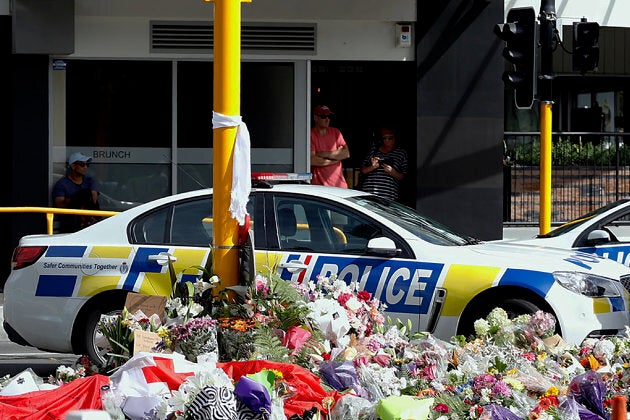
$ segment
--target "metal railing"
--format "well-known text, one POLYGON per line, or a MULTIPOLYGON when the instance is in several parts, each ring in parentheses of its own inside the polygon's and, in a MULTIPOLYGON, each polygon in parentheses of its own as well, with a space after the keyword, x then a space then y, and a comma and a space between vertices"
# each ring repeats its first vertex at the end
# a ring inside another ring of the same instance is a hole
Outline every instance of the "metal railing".
MULTIPOLYGON (((553 132, 552 137, 552 183, 551 200, 552 222, 559 223, 574 219, 587 212, 626 196, 630 195, 630 133, 572 132, 553 132)), ((506 132, 504 139, 504 224, 529 224, 538 223, 540 200, 539 169, 540 143, 539 133, 518 133, 506 132)))
POLYGON ((57 214, 64 214, 85 216, 109 217, 120 213, 117 211, 93 210, 72 209, 62 208, 36 207, 0 207, 0 213, 40 213, 45 214, 47 225, 47 234, 54 234, 54 216, 57 214))

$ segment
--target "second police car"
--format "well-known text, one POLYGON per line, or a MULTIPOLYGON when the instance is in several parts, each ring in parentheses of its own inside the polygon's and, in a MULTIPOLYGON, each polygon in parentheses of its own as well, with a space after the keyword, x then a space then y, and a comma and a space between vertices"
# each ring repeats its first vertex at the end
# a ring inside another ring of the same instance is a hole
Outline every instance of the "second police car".
MULTIPOLYGON (((499 306, 513 314, 530 313, 540 309, 554 314, 558 321, 558 332, 569 342, 578 343, 586 337, 619 334, 628 323, 628 293, 619 280, 630 278, 630 270, 621 264, 589 254, 532 246, 479 241, 457 233, 403 205, 355 190, 299 184, 253 187, 247 208, 251 216, 257 268, 273 267, 283 279, 298 281, 334 275, 348 282, 353 281, 385 303, 392 318, 410 319, 417 329, 447 340, 454 334, 472 334, 474 321, 499 306)), ((99 357, 95 329, 101 314, 121 310, 128 292, 163 295, 171 293, 167 260, 172 259, 175 272, 183 273, 182 280, 192 279, 201 273, 189 267, 206 264, 211 253, 212 223, 212 190, 199 190, 159 199, 128 210, 75 233, 62 235, 33 235, 22 238, 14 253, 11 273, 5 285, 4 327, 12 341, 50 351, 86 354, 95 359, 99 357)))

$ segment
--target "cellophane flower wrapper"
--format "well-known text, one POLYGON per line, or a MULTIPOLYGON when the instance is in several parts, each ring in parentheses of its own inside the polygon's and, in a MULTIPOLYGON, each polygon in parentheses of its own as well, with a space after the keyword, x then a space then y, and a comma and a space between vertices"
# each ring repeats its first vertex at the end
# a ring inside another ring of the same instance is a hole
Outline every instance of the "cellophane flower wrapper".
POLYGON ((320 374, 332 388, 341 391, 348 389, 352 389, 354 392, 359 393, 361 388, 356 372, 355 368, 352 362, 324 362, 320 364, 319 369, 320 374))
POLYGON ((523 418, 518 415, 514 413, 509 409, 505 407, 498 405, 494 404, 490 404, 483 407, 483 419, 492 420, 520 420, 523 418))
POLYGON ((577 376, 570 382, 568 390, 568 395, 574 398, 580 404, 590 411, 605 419, 609 418, 604 409, 603 402, 606 395, 606 386, 600 374, 593 371, 589 371, 577 376))
POLYGON ((270 415, 272 408, 271 396, 267 388, 262 384, 246 376, 242 376, 235 386, 234 392, 237 398, 256 414, 270 415))
POLYGON ((567 397, 559 404, 558 408, 558 412, 562 419, 563 420, 595 420, 600 419, 600 417, 585 409, 585 407, 577 403, 573 397, 567 397))
POLYGON ((362 397, 351 394, 346 394, 340 399, 332 409, 329 416, 330 420, 344 420, 348 419, 365 420, 376 420, 376 404, 362 397))

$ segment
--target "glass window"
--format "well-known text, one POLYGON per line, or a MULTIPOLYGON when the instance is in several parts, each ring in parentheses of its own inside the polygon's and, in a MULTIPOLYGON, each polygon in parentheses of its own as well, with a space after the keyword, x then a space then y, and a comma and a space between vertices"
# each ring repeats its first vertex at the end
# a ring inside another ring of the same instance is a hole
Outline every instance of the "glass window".
POLYGON ((142 244, 164 244, 168 243, 168 239, 166 236, 167 229, 166 228, 167 218, 170 207, 166 207, 140 217, 133 222, 133 226, 131 230, 132 236, 131 242, 142 244))
MULTIPOLYGON (((207 247, 211 245, 213 236, 213 197, 206 196, 192 200, 181 201, 149 212, 136 218, 131 225, 131 242, 142 244, 156 244, 207 247)), ((254 200, 249 200, 247 208, 252 224, 254 219, 254 200)))
POLYGON ((67 127, 66 142, 68 146, 98 146, 111 147, 115 146, 136 147, 171 147, 172 74, 170 62, 109 60, 67 60, 66 115, 67 127))
POLYGON ((356 213, 343 208, 337 204, 333 205, 326 202, 307 199, 276 196, 274 200, 274 204, 277 226, 278 241, 282 250, 305 251, 327 253, 364 254, 368 241, 373 238, 385 235, 381 226, 362 215, 356 213))
POLYGON ((174 206, 171 225, 171 243, 176 244, 194 246, 209 246, 212 241, 213 230, 212 232, 212 198, 203 198, 205 199, 179 203, 174 206))

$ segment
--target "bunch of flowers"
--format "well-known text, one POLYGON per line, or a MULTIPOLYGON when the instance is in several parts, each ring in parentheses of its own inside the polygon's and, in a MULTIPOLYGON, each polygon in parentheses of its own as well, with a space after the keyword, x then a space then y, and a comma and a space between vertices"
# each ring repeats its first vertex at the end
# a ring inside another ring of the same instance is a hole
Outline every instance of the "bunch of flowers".
POLYGON ((125 307, 120 314, 108 315, 102 315, 98 325, 98 329, 108 343, 101 343, 104 347, 108 346, 107 360, 105 364, 105 371, 114 370, 128 360, 131 356, 133 352, 134 334, 135 330, 141 330, 155 332, 165 337, 168 333, 159 316, 155 314, 148 316, 139 310, 132 314, 125 307))
POLYGON ((188 319, 212 314, 215 297, 213 291, 220 282, 217 276, 211 276, 202 266, 192 266, 177 274, 172 285, 172 292, 166 304, 166 308, 167 324, 185 323, 188 319), (193 281, 183 281, 183 277, 187 270, 196 270, 202 274, 193 281))
POLYGON ((234 390, 234 386, 230 377, 221 369, 217 368, 215 364, 216 358, 204 356, 199 362, 204 364, 204 369, 192 376, 189 376, 186 380, 177 390, 171 391, 170 395, 164 395, 162 401, 151 418, 164 419, 215 418, 225 418, 218 416, 214 417, 211 415, 204 417, 199 412, 197 417, 191 413, 191 407, 196 400, 200 403, 196 406, 205 406, 209 409, 222 409, 214 406, 229 403, 235 404, 233 396, 226 401, 219 400, 216 396, 232 396, 234 390), (205 398, 209 398, 209 401, 199 401, 205 398))
MULTIPOLYGON (((328 277, 319 276, 316 281, 310 281, 306 285, 296 286, 307 301, 311 312, 317 314, 314 318, 317 320, 332 314, 336 314, 339 333, 332 337, 334 341, 342 338, 347 334, 354 334, 358 340, 382 330, 385 320, 383 315, 386 305, 373 298, 369 292, 360 290, 357 282, 352 282, 348 284, 342 280, 338 279, 336 275, 328 277)), ((320 321, 320 329, 325 331, 329 328, 320 321)))
MULTIPOLYGON (((474 322, 476 336, 469 339, 455 336, 450 344, 427 334, 412 334, 412 324, 385 319, 382 313, 384 307, 355 283, 347 284, 334 276, 318 278, 316 282, 298 284, 283 280, 274 275, 264 276, 259 274, 248 288, 242 290, 240 301, 234 304, 209 307, 194 299, 198 292, 194 283, 187 285, 187 298, 177 297, 181 306, 171 304, 174 323, 168 329, 171 347, 186 353, 183 343, 190 339, 189 360, 204 361, 209 353, 222 361, 256 359, 298 364, 319 375, 324 384, 344 394, 351 392, 352 404, 339 403, 338 418, 373 418, 380 403, 392 396, 431 400, 430 419, 467 419, 490 418, 521 419, 548 418, 578 418, 577 412, 604 416, 610 411, 609 402, 614 395, 630 392, 630 336, 586 340, 579 348, 560 341, 545 341, 554 337, 556 322, 551 314, 539 312, 510 319, 505 309, 496 308, 485 318, 474 322), (218 341, 213 350, 213 335, 218 341)), ((183 387, 169 401, 170 413, 185 415, 190 404, 206 386, 203 379, 191 379, 195 389, 183 387)), ((209 291, 202 286, 198 289, 202 294, 209 291)))
POLYGON ((175 324, 170 327, 169 334, 172 345, 176 350, 180 350, 189 361, 196 362, 199 355, 215 352, 217 351, 217 329, 218 321, 208 316, 204 316, 197 318, 191 318, 183 324, 175 324))
POLYGON ((78 366, 75 370, 75 368, 64 366, 66 365, 62 365, 57 367, 54 375, 50 375, 48 379, 48 383, 55 384, 59 386, 72 381, 76 379, 85 377, 87 372, 84 366, 78 366))

